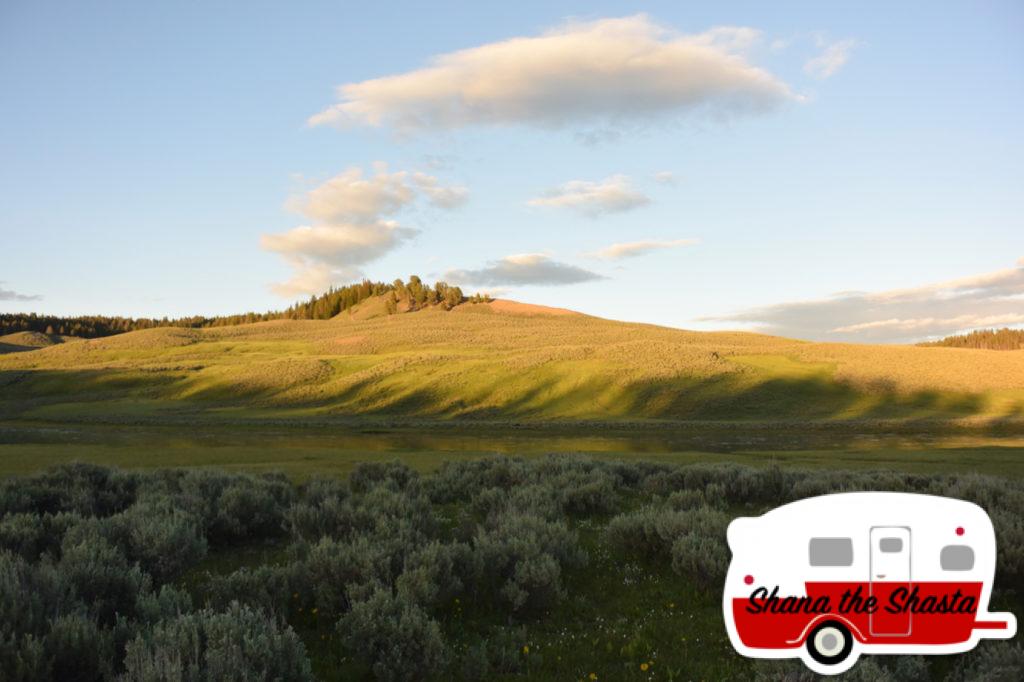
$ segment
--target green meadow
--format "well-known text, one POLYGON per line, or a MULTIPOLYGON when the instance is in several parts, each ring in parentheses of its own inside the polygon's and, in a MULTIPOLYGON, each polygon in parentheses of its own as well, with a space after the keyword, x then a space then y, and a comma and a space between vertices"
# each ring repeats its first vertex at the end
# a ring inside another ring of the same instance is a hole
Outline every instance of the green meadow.
MULTIPOLYGON (((152 679, 168 662, 202 656, 242 678, 272 673, 283 679, 810 680, 798 663, 755 663, 733 655, 722 624, 720 586, 728 560, 723 524, 799 497, 852 488, 940 492, 976 500, 992 512, 1001 547, 1019 546, 1024 444, 1024 354, 970 349, 811 343, 746 333, 701 333, 617 322, 500 300, 390 315, 372 298, 331 320, 284 320, 201 329, 155 328, 92 340, 13 338, 0 362, 0 567, 16 578, 4 600, 25 617, 0 648, 0 662, 14 679, 152 679), (75 672, 63 668, 68 651, 78 651, 75 672), (50 608, 73 615, 50 618, 50 608)), ((1019 645, 987 642, 970 656, 864 659, 847 678, 853 680, 998 679, 1024 662, 1019 645)), ((1020 552, 1002 551, 993 608, 1022 609, 1020 552)))
POLYGON ((444 459, 466 459, 496 453, 525 455, 564 452, 676 462, 723 460, 743 463, 856 468, 884 467, 908 471, 956 471, 1019 475, 1024 416, 1024 354, 970 349, 811 343, 741 332, 703 333, 610 321, 559 310, 502 301, 463 304, 450 311, 434 308, 388 316, 380 300, 370 299, 330 320, 284 320, 203 329, 155 328, 95 340, 69 340, 0 356, 0 473, 24 473, 76 459, 127 467, 215 466, 241 470, 281 470, 298 481, 318 473, 345 474, 359 463, 394 456, 425 472, 444 459))

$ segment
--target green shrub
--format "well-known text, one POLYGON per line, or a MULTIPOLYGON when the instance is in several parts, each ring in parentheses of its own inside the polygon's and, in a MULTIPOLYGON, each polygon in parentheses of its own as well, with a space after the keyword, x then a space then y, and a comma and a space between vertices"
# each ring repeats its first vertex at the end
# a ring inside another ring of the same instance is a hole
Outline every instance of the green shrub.
POLYGON ((0 515, 22 512, 38 514, 66 512, 74 512, 84 516, 105 516, 125 509, 134 502, 137 479, 135 475, 96 465, 83 463, 61 464, 39 475, 11 479, 0 484, 0 515))
POLYGON ((961 658, 953 679, 974 682, 1018 682, 1024 678, 1024 648, 1020 643, 1000 642, 983 642, 972 652, 961 658))
POLYGON ((58 575, 50 565, 34 566, 21 557, 8 551, 0 550, 0 635, 6 639, 17 639, 26 635, 42 636, 47 630, 50 619, 63 609, 74 605, 62 604, 65 597, 64 588, 58 575))
POLYGON ((21 636, 16 635, 0 635, 0 668, 3 672, 3 679, 7 682, 34 682, 51 679, 50 659, 47 655, 43 642, 40 638, 30 634, 21 636))
POLYGON ((496 675, 508 675, 522 672, 524 658, 522 652, 527 639, 525 628, 519 627, 513 628, 498 628, 475 644, 467 648, 461 659, 459 669, 464 680, 479 681, 492 679, 496 675))
POLYGON ((314 605, 327 615, 340 615, 351 607, 351 592, 359 587, 390 585, 394 576, 392 556, 385 542, 371 539, 364 535, 348 542, 325 538, 311 548, 302 566, 304 583, 308 585, 311 595, 307 595, 305 590, 297 589, 304 600, 312 596, 314 605))
POLYGON ((611 544, 628 553, 650 558, 671 556, 674 543, 685 535, 694 534, 699 537, 724 542, 726 529, 729 521, 728 515, 707 507, 679 510, 647 506, 635 511, 614 517, 607 526, 606 536, 611 544))
POLYGON ((54 622, 45 640, 45 649, 51 662, 50 674, 54 680, 73 682, 91 682, 104 679, 112 679, 116 665, 120 662, 120 657, 117 653, 114 636, 111 630, 98 627, 96 623, 80 613, 59 616, 54 622))
POLYGON ((376 679, 390 681, 420 680, 430 675, 438 675, 445 666, 448 654, 438 623, 432 619, 415 603, 386 589, 379 589, 353 605, 351 611, 338 621, 337 630, 350 650, 369 663, 376 679))
POLYGON ((291 535, 309 542, 314 542, 325 536, 337 538, 348 537, 354 530, 355 518, 348 487, 333 479, 314 479, 305 485, 303 499, 291 506, 285 513, 286 528, 291 535))
POLYGON ((384 485, 399 491, 407 489, 413 482, 419 480, 419 473, 412 469, 407 465, 397 460, 387 462, 371 462, 359 464, 352 472, 349 477, 349 485, 354 493, 364 493, 377 486, 384 485))
POLYGON ((89 539, 84 539, 75 544, 65 543, 62 559, 56 566, 58 580, 71 596, 87 606, 89 612, 101 625, 112 626, 119 617, 134 617, 137 599, 140 594, 149 591, 151 583, 150 577, 136 565, 130 564, 123 554, 100 536, 89 539))
POLYGON ((474 539, 474 549, 485 572, 481 577, 484 594, 496 593, 515 611, 544 608, 558 600, 562 594, 561 575, 563 567, 583 566, 586 562, 586 554, 578 545, 577 539, 564 522, 554 522, 524 513, 506 513, 490 521, 488 525, 479 529, 474 539))
POLYGON ((81 522, 82 518, 74 513, 60 512, 56 514, 46 513, 41 515, 33 513, 12 513, 0 519, 0 549, 7 549, 30 561, 36 561, 45 553, 59 558, 61 543, 68 528, 81 522))
POLYGON ((461 543, 445 544, 435 541, 412 553, 406 560, 403 572, 396 580, 396 586, 398 593, 409 600, 426 608, 434 608, 449 602, 464 591, 466 580, 473 580, 478 573, 473 554, 469 546, 461 543))
POLYGON ((207 554, 207 542, 202 533, 199 518, 184 510, 171 507, 168 501, 161 504, 135 505, 120 515, 120 521, 125 524, 125 533, 129 558, 136 561, 160 584, 175 577, 188 567, 198 562, 207 554))
POLYGON ((312 599, 308 592, 308 582, 300 579, 301 572, 293 566, 264 566, 252 568, 244 567, 227 575, 212 577, 206 587, 206 594, 210 606, 214 608, 226 608, 234 601, 242 602, 281 618, 286 617, 294 601, 292 595, 298 593, 303 597, 303 603, 310 603, 312 599))
POLYGON ((704 536, 697 533, 688 533, 676 540, 671 547, 672 565, 676 572, 694 578, 700 586, 706 589, 719 589, 724 581, 729 563, 729 555, 724 539, 704 536))
POLYGON ((139 635, 126 646, 123 682, 177 682, 184 679, 193 682, 238 682, 288 680, 301 681, 314 679, 304 645, 290 627, 280 625, 271 617, 259 611, 234 603, 225 611, 219 612, 208 609, 162 621, 139 635))

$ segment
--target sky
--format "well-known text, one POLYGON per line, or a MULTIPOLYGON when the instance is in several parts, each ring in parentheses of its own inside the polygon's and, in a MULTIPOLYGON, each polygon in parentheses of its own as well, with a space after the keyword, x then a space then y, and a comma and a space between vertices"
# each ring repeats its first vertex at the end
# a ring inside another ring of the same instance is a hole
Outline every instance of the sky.
POLYGON ((982 327, 1024 327, 1024 5, 1019 2, 795 2, 239 3, 63 2, 4 0, 0 8, 0 311, 169 317, 273 310, 337 284, 417 275, 475 291, 617 319, 694 329, 744 329, 825 341, 906 343, 982 327))

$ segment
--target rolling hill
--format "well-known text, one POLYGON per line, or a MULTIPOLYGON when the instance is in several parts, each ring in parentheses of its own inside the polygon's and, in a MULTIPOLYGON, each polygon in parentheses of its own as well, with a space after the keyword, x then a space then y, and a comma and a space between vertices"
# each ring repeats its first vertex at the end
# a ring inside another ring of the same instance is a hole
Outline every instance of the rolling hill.
POLYGON ((48 334, 32 331, 23 331, 0 336, 0 354, 29 351, 71 341, 80 340, 75 337, 53 334, 48 334))
POLYGON ((606 320, 567 311, 500 300, 462 304, 450 311, 437 307, 388 316, 382 297, 373 297, 328 320, 281 320, 202 329, 156 328, 0 356, 0 419, 123 423, 276 420, 393 419, 526 422, 568 421, 595 424, 644 424, 708 421, 778 424, 854 424, 934 422, 1011 425, 1024 423, 1024 355, 951 348, 813 343, 741 332, 696 332, 606 320))

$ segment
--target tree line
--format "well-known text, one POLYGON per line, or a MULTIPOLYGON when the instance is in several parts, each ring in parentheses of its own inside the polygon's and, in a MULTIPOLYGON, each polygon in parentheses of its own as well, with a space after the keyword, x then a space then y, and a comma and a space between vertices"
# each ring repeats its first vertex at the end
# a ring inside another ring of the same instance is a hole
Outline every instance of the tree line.
POLYGON ((1001 328, 1003 329, 979 330, 966 334, 950 336, 937 341, 918 344, 924 346, 934 346, 981 349, 1002 350, 1018 350, 1024 348, 1024 330, 1019 329, 1001 328))
POLYGON ((417 275, 411 275, 408 284, 399 278, 390 283, 376 282, 365 279, 359 283, 331 289, 325 293, 296 303, 284 310, 259 313, 253 312, 220 316, 195 316, 176 318, 144 318, 116 317, 93 315, 68 317, 31 313, 0 313, 0 335, 26 331, 89 338, 99 338, 137 330, 158 327, 177 327, 198 328, 227 326, 283 319, 301 320, 308 319, 329 319, 372 297, 387 295, 386 307, 389 314, 398 313, 400 301, 407 301, 409 311, 435 306, 448 310, 468 300, 472 302, 489 301, 489 297, 477 294, 468 299, 459 287, 440 281, 431 286, 424 283, 417 275))

